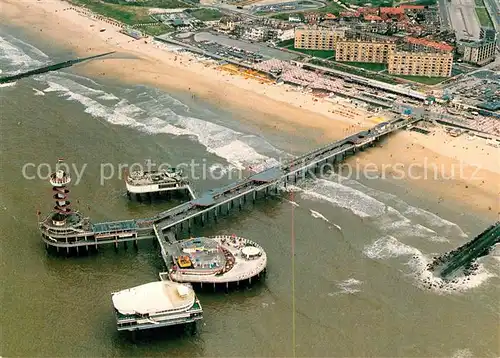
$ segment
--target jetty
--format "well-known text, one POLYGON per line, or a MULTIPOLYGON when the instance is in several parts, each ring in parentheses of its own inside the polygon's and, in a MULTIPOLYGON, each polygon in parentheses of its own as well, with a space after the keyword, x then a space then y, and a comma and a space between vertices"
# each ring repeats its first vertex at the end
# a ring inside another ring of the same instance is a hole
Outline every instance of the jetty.
POLYGON ((470 270, 477 259, 488 254, 493 247, 500 242, 500 221, 498 221, 486 229, 472 240, 461 246, 434 259, 434 261, 426 267, 434 273, 444 279, 448 279, 453 278, 454 274, 461 271, 467 274, 467 271, 470 270))
POLYGON ((65 250, 68 254, 72 251, 86 250, 107 244, 114 244, 117 249, 119 244, 131 242, 136 246, 138 240, 154 239, 162 250, 162 255, 166 263, 170 261, 166 248, 177 240, 190 234, 193 224, 204 226, 212 219, 215 223, 221 215, 232 213, 236 208, 240 210, 245 204, 278 192, 280 188, 326 168, 333 168, 333 164, 341 162, 347 157, 374 145, 385 136, 412 125, 421 119, 413 117, 405 117, 381 123, 370 129, 362 131, 309 152, 285 163, 264 170, 232 184, 210 190, 196 198, 149 218, 125 220, 99 223, 93 223, 79 212, 69 209, 69 201, 65 201, 70 191, 64 186, 70 182, 69 173, 54 173, 51 180, 56 200, 55 210, 38 223, 46 248, 55 247, 57 251, 65 250))
POLYGON ((79 63, 106 56, 115 53, 114 52, 110 52, 83 58, 79 58, 53 64, 32 70, 13 75, 0 77, 0 84, 12 82, 16 81, 23 78, 45 73, 58 70, 65 68, 70 67, 79 63))

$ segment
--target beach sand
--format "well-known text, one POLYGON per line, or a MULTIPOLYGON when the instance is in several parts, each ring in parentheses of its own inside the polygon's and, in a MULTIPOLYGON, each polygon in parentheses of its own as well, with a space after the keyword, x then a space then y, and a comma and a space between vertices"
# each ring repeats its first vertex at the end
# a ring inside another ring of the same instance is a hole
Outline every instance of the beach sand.
MULTIPOLYGON (((145 84, 168 90, 178 90, 185 91, 228 110, 237 111, 263 129, 279 131, 314 139, 318 144, 337 139, 375 124, 374 115, 361 109, 334 103, 302 93, 288 86, 262 84, 258 81, 230 74, 195 60, 194 56, 166 51, 153 43, 151 39, 135 40, 118 32, 119 28, 113 25, 78 13, 72 5, 60 0, 0 0, 0 21, 24 28, 34 34, 39 34, 73 51, 79 56, 87 56, 109 51, 117 51, 113 58, 101 59, 74 67, 83 74, 119 80, 132 84, 145 84)), ((485 141, 480 139, 468 140, 464 137, 452 138, 440 131, 436 131, 434 135, 428 136, 411 132, 403 132, 393 136, 382 146, 362 153, 355 159, 364 166, 372 162, 376 167, 393 166, 400 162, 406 168, 415 163, 436 164, 445 173, 461 166, 463 174, 449 179, 415 179, 413 191, 436 197, 436 201, 461 204, 465 208, 470 207, 493 218, 499 218, 500 149, 485 145, 485 141)), ((430 173, 433 169, 416 169, 430 173)))

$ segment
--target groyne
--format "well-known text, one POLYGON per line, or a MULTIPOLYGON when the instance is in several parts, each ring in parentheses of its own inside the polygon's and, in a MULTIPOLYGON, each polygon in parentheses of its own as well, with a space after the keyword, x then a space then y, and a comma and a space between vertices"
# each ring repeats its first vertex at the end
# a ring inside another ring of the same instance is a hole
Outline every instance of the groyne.
POLYGON ((500 242, 500 221, 499 221, 489 227, 473 239, 460 247, 436 258, 434 260, 427 268, 432 271, 437 275, 444 279, 452 278, 457 272, 461 271, 466 275, 470 269, 472 269, 474 264, 477 259, 488 254, 492 247, 500 242))
POLYGON ((0 77, 0 84, 16 81, 23 78, 45 73, 58 70, 64 68, 70 67, 76 64, 86 61, 106 56, 115 53, 114 52, 110 52, 83 58, 79 58, 53 64, 32 70, 9 76, 0 77))

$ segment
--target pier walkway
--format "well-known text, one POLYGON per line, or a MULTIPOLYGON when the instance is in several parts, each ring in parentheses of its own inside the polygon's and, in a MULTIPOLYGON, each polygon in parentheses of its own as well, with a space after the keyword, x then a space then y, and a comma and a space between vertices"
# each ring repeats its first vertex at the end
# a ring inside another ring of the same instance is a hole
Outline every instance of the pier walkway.
POLYGON ((239 209, 249 200, 253 202, 260 196, 266 196, 272 191, 277 192, 280 187, 304 178, 312 171, 316 172, 325 168, 333 168, 332 164, 341 162, 346 157, 375 144, 381 138, 396 131, 407 127, 422 119, 409 117, 381 123, 371 129, 362 131, 309 152, 282 164, 262 171, 237 182, 219 188, 213 189, 190 201, 159 213, 153 217, 144 219, 138 219, 90 224, 86 227, 81 229, 73 229, 73 232, 60 235, 56 232, 42 232, 43 239, 47 246, 70 249, 71 247, 92 246, 108 243, 114 243, 116 247, 120 242, 135 241, 143 239, 156 238, 162 250, 163 257, 169 242, 176 239, 177 232, 187 227, 189 232, 196 218, 202 227, 211 215, 215 221, 224 212, 228 213, 237 205, 239 209))
POLYGON ((500 220, 488 228, 472 240, 456 249, 445 254, 435 259, 434 261, 428 268, 444 279, 448 279, 455 273, 461 269, 466 271, 473 264, 476 259, 487 254, 492 247, 500 242, 500 220))

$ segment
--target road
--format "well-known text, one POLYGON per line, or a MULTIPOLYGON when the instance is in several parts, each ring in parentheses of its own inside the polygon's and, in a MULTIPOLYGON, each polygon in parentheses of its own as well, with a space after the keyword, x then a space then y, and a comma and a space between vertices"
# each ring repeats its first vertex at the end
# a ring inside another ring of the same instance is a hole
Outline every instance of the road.
POLYGON ((451 21, 451 25, 455 31, 457 39, 473 39, 478 40, 480 33, 480 23, 475 10, 475 0, 453 0, 446 4, 451 21))
POLYGON ((439 9, 441 21, 441 25, 443 28, 450 28, 449 14, 448 11, 447 4, 447 0, 439 0, 438 5, 439 3, 439 9))
POLYGON ((500 32, 500 3, 496 0, 484 0, 485 5, 487 9, 494 24, 495 29, 500 32))

